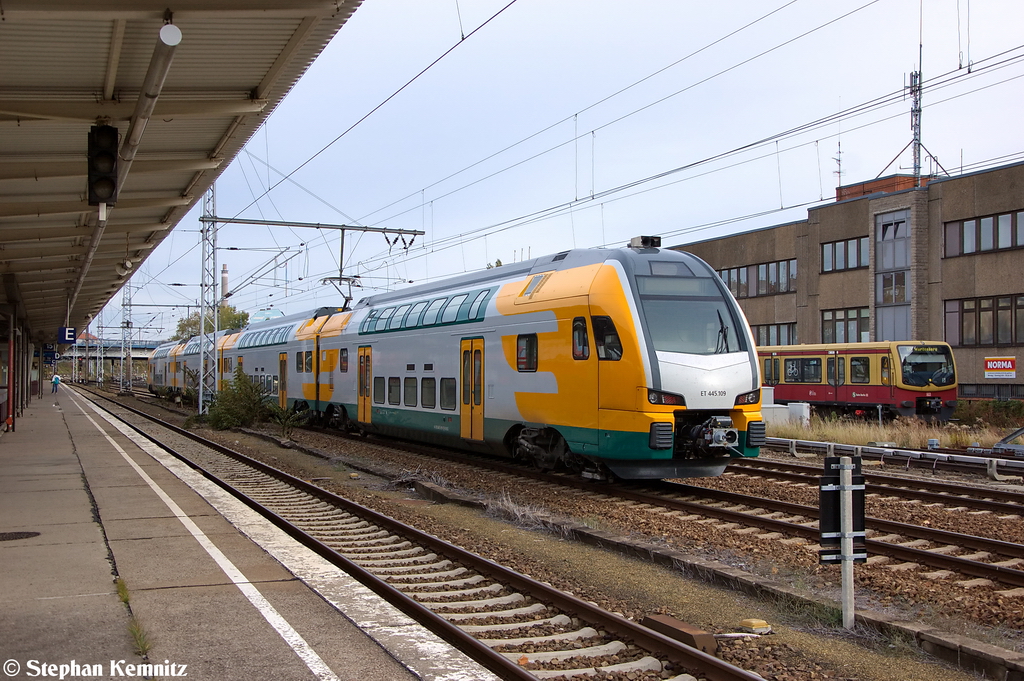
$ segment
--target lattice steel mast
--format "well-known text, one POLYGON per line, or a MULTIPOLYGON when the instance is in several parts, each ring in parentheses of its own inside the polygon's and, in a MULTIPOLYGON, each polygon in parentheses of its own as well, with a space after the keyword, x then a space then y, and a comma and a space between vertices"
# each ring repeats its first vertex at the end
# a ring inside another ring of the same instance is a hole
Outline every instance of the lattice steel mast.
POLYGON ((198 392, 198 410, 200 414, 206 414, 217 391, 217 373, 216 334, 219 328, 219 297, 217 291, 218 278, 216 252, 216 237, 217 231, 215 183, 203 197, 203 217, 201 221, 202 245, 202 265, 199 327, 200 345, 198 392))

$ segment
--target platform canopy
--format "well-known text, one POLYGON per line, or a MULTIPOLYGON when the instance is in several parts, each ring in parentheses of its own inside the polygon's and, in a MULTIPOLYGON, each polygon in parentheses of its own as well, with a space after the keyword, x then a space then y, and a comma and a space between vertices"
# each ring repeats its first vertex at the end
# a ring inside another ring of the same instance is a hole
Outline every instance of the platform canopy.
POLYGON ((0 5, 0 277, 0 304, 36 342, 56 343, 60 326, 84 327, 208 189, 363 0, 60 0, 1 0, 0 5), (100 124, 117 127, 119 191, 103 222, 100 207, 89 204, 87 157, 90 129, 100 124))

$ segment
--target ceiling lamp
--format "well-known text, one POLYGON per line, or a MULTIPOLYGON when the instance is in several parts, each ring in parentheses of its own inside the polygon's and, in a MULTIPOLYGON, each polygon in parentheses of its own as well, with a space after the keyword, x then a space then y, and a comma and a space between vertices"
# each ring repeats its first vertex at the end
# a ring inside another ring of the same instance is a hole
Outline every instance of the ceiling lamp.
POLYGON ((132 269, 134 265, 132 261, 126 258, 124 261, 119 263, 115 265, 115 271, 118 276, 123 277, 127 275, 132 269))

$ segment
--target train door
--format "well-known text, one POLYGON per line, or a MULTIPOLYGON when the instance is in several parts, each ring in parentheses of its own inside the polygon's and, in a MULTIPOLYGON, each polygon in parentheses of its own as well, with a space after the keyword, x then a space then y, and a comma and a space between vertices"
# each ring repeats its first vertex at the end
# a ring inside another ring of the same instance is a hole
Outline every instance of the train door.
POLYGON ((881 356, 880 361, 880 381, 883 388, 883 392, 890 402, 894 396, 894 387, 895 383, 893 373, 893 363, 888 353, 881 356))
POLYGON ((313 350, 312 354, 313 364, 312 368, 314 385, 314 410, 316 414, 320 414, 321 410, 320 401, 320 370, 321 358, 320 356, 319 333, 313 337, 313 350))
POLYGON ((283 409, 287 408, 287 385, 288 363, 288 355, 285 351, 279 354, 279 382, 278 403, 279 407, 283 409))
POLYGON ((358 388, 357 392, 358 410, 358 421, 364 423, 371 423, 372 399, 371 393, 372 375, 372 359, 371 346, 358 347, 358 388))
POLYGON ((462 393, 460 417, 462 438, 473 440, 483 440, 484 409, 483 400, 484 342, 482 338, 461 340, 461 375, 462 393))
POLYGON ((835 402, 843 401, 842 393, 844 392, 843 387, 846 382, 845 373, 845 358, 836 351, 829 351, 826 363, 826 372, 828 388, 826 389, 828 401, 835 402))

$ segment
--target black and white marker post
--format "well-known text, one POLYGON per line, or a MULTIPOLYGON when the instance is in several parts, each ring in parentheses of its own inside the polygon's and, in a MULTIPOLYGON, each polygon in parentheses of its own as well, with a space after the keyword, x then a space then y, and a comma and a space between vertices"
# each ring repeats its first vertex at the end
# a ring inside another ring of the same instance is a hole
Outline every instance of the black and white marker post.
POLYGON ((843 627, 852 630, 855 620, 853 569, 854 562, 865 562, 867 558, 865 546, 865 514, 864 509, 865 489, 860 457, 826 457, 824 464, 824 471, 820 481, 819 494, 820 508, 819 519, 820 543, 819 562, 823 564, 841 563, 843 627))

